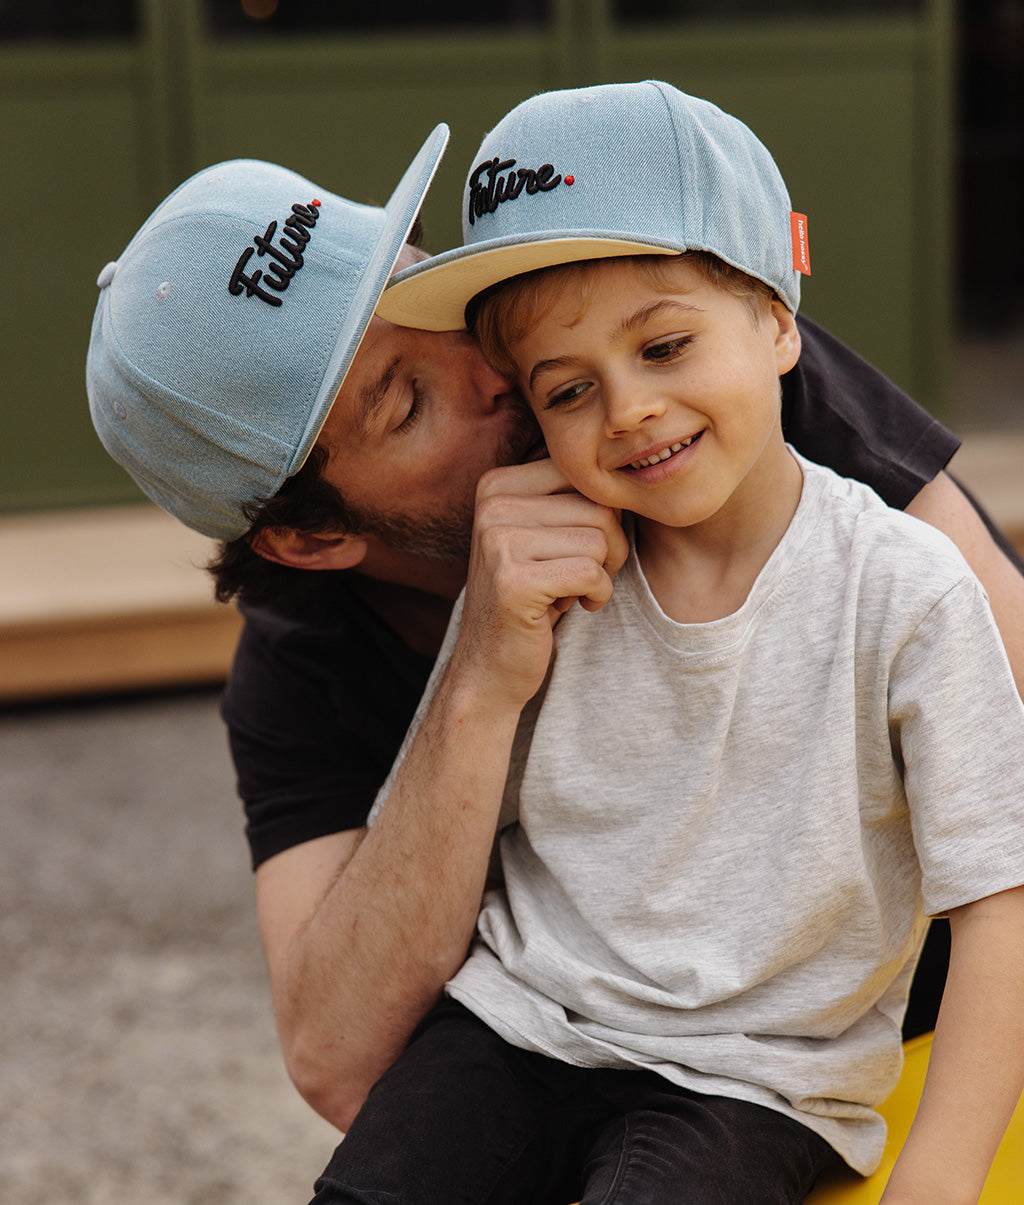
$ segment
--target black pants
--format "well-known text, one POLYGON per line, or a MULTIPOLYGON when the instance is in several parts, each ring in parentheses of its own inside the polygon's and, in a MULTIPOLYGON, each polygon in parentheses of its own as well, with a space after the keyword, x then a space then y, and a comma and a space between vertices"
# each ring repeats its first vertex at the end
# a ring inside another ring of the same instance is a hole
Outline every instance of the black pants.
POLYGON ((818 1135, 779 1112, 746 1102, 700 1095, 675 1087, 653 1072, 580 1068, 511 1047, 455 1001, 445 1001, 426 1018, 403 1055, 379 1081, 318 1183, 315 1205, 565 1205, 578 1200, 588 1205, 778 1205, 803 1201, 822 1170, 838 1163, 838 1157, 818 1135))

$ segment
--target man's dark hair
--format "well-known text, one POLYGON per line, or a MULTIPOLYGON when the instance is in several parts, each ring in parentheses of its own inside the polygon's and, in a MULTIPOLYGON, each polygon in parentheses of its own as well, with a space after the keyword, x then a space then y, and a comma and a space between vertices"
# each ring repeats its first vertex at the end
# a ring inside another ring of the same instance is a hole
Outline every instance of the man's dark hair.
POLYGON ((300 471, 286 480, 274 497, 246 505, 242 510, 251 527, 243 535, 219 545, 218 553, 207 567, 214 578, 216 600, 225 603, 235 600, 255 605, 281 599, 307 587, 309 571, 278 564, 263 557, 251 546, 254 536, 267 529, 291 529, 310 534, 356 530, 356 525, 340 493, 322 475, 328 460, 328 450, 315 446, 300 471))

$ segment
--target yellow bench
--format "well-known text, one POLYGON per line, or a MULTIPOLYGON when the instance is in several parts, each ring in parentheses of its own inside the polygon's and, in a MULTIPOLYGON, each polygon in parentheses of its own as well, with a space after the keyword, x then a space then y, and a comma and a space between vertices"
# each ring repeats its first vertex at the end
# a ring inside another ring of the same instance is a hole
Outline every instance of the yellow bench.
MULTIPOLYGON (((879 1110, 887 1122, 888 1136, 880 1167, 869 1177, 839 1176, 822 1183, 807 1199, 806 1205, 877 1205, 912 1123, 923 1086, 933 1035, 927 1034, 906 1042, 904 1068, 895 1090, 879 1110)), ((999 1149, 980 1199, 980 1205, 1020 1205, 1024 1200, 1024 1103, 1016 1111, 999 1149)))
MULTIPOLYGON (((903 1071, 896 1088, 879 1110, 887 1122, 888 1134, 881 1162, 877 1170, 866 1178, 851 1173, 837 1175, 820 1184, 805 1201, 805 1205, 877 1205, 912 1123, 924 1083, 933 1035, 929 1033, 910 1040, 904 1046, 905 1058, 903 1071)), ((1021 1205, 1024 1200, 1024 1101, 1016 1110, 999 1149, 978 1205, 1021 1205)))

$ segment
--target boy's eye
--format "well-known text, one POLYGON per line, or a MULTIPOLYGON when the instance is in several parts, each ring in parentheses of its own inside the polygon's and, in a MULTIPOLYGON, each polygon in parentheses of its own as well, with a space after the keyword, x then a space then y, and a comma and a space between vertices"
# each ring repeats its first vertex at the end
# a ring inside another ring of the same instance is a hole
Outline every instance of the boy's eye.
POLYGON ((590 386, 590 382, 584 381, 574 383, 559 389, 548 397, 543 408, 548 411, 558 409, 565 409, 581 399, 590 386))
POLYGON ((693 335, 678 335, 667 339, 662 339, 648 345, 643 350, 644 357, 655 362, 671 361, 683 352, 693 341, 693 335))

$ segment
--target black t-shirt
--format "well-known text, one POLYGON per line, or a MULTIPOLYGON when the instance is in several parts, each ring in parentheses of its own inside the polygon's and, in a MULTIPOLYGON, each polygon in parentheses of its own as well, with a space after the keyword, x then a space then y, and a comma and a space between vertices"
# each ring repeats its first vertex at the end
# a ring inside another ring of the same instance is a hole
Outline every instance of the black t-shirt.
MULTIPOLYGON (((318 836, 360 827, 393 761, 431 669, 431 660, 410 650, 350 589, 348 572, 311 572, 302 592, 281 606, 244 608, 245 624, 223 703, 254 867, 278 852, 318 836)), ((797 366, 783 378, 783 427, 787 440, 807 457, 870 484, 888 504, 901 509, 945 466, 960 442, 922 408, 848 348, 802 316, 798 319, 804 347, 797 366)))
POLYGON ((281 850, 328 833, 361 827, 379 788, 390 769, 431 670, 433 659, 413 651, 350 589, 348 572, 308 572, 308 588, 290 598, 287 608, 242 607, 245 621, 222 705, 245 812, 253 867, 281 850))

